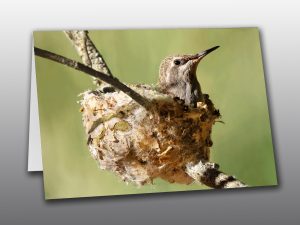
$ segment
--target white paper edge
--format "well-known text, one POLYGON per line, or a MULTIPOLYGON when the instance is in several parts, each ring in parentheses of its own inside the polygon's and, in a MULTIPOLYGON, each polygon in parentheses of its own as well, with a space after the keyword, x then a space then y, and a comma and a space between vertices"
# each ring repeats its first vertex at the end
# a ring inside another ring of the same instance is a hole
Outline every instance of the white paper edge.
MULTIPOLYGON (((42 158, 41 140, 40 133, 39 115, 38 108, 37 87, 36 80, 35 58, 34 57, 34 50, 32 47, 32 56, 31 77, 31 84, 30 105, 30 113, 29 132, 29 136, 28 157, 28 170, 29 172, 38 171, 43 171, 42 158)), ((33 43, 32 46, 34 46, 33 43)))

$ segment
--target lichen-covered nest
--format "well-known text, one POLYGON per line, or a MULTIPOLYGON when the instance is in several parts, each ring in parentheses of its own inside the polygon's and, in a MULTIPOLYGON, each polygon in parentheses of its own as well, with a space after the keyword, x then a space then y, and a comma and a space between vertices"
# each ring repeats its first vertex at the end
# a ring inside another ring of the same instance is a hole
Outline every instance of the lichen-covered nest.
POLYGON ((198 102, 197 108, 191 108, 184 105, 183 101, 171 97, 161 93, 151 86, 143 85, 131 85, 130 87, 143 96, 151 100, 151 109, 147 110, 139 105, 124 93, 120 91, 114 91, 109 88, 100 88, 94 91, 87 91, 82 94, 83 98, 80 102, 84 125, 88 138, 88 144, 89 150, 92 156, 99 164, 100 168, 113 172, 118 175, 126 182, 132 182, 138 185, 142 185, 148 183, 152 183, 153 179, 159 177, 170 182, 174 182, 188 184, 194 180, 186 174, 185 169, 186 163, 196 163, 200 161, 205 162, 209 160, 210 148, 212 146, 211 133, 212 127, 215 122, 220 116, 219 111, 215 109, 213 104, 209 99, 208 95, 204 95, 205 102, 198 102))

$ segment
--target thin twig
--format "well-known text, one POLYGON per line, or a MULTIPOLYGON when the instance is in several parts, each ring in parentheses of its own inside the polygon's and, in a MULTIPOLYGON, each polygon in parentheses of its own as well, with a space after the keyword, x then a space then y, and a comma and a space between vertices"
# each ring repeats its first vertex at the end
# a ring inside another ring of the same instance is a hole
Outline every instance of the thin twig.
POLYGON ((68 31, 64 31, 64 32, 71 42, 77 51, 82 60, 83 64, 93 68, 95 70, 101 72, 110 76, 112 76, 112 74, 103 57, 93 43, 88 34, 88 31, 84 30, 72 30, 68 31))
POLYGON ((220 171, 219 172, 219 167, 217 164, 210 162, 204 162, 204 164, 201 160, 198 164, 194 164, 190 163, 186 166, 186 171, 188 175, 198 182, 206 185, 213 188, 217 189, 238 188, 247 187, 247 185, 240 181, 236 178, 230 175, 228 175, 220 171))
MULTIPOLYGON (((88 31, 84 30, 71 30, 69 31, 64 31, 65 34, 72 44, 81 58, 83 64, 92 68, 97 71, 101 72, 108 75, 109 76, 113 76, 110 70, 103 57, 98 50, 90 38, 88 34, 88 31)), ((93 77, 93 83, 97 85, 100 85, 101 81, 97 78, 93 77)))
POLYGON ((83 72, 91 76, 99 79, 105 82, 122 91, 132 98, 135 101, 139 104, 147 109, 149 109, 149 101, 144 97, 139 94, 121 82, 116 78, 95 70, 90 67, 84 65, 74 60, 69 59, 65 57, 45 50, 35 47, 34 50, 35 51, 35 55, 57 62, 75 69, 79 71, 83 72))

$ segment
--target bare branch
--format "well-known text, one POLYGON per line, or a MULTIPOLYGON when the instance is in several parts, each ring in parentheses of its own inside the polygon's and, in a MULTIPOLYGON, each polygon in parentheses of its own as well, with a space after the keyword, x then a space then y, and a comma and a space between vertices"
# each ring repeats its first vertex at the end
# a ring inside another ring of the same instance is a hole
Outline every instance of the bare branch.
POLYGON ((149 105, 150 105, 148 100, 133 90, 121 82, 116 78, 95 70, 78 62, 74 60, 69 59, 63 56, 35 47, 34 49, 35 53, 35 55, 57 62, 75 69, 79 71, 83 72, 91 76, 99 79, 105 82, 122 91, 132 98, 135 101, 142 106, 147 109, 149 109, 149 105))
POLYGON ((87 66, 91 67, 95 70, 101 72, 110 76, 112 76, 112 74, 104 59, 91 40, 88 35, 88 31, 82 30, 73 30, 69 31, 64 31, 64 32, 71 42, 77 51, 77 52, 81 58, 83 63, 87 66))
POLYGON ((238 188, 246 187, 248 186, 234 177, 226 174, 218 170, 219 166, 216 164, 211 162, 207 162, 203 163, 201 160, 198 164, 194 164, 190 163, 186 165, 186 173, 196 181, 206 185, 213 188, 217 189, 238 188))

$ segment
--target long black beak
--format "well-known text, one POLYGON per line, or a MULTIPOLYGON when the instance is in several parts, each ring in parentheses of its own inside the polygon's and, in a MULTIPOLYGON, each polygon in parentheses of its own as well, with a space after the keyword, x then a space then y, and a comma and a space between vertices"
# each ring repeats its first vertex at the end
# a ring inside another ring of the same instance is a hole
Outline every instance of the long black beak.
POLYGON ((201 53, 196 54, 197 58, 201 59, 207 55, 220 47, 221 46, 216 46, 214 47, 213 47, 204 51, 200 52, 201 53))

